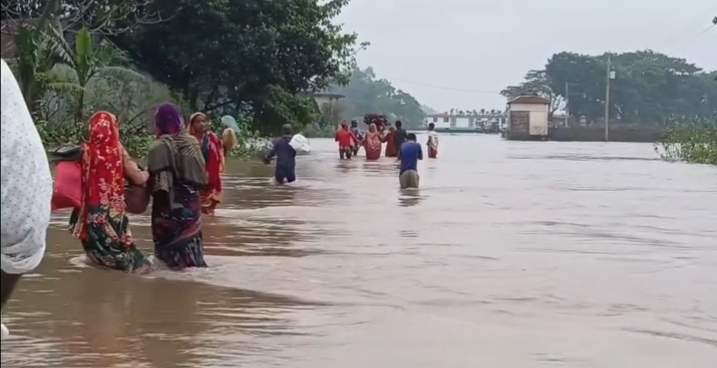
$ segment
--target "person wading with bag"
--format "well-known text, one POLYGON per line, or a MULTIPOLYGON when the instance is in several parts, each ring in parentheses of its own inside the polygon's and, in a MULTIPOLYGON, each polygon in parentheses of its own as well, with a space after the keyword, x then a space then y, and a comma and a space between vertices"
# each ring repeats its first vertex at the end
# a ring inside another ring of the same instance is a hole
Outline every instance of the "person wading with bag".
POLYGON ((276 156, 277 158, 275 173, 275 179, 278 184, 291 183, 296 180, 295 170, 297 150, 291 145, 293 130, 291 124, 284 124, 282 127, 283 136, 277 139, 273 142, 272 149, 268 152, 264 158, 265 164, 270 164, 272 159, 276 156))
MULTIPOLYGON (((73 235, 80 239, 89 260, 98 265, 127 272, 142 273, 150 271, 151 265, 145 256, 136 247, 130 230, 125 199, 125 176, 130 183, 140 187, 146 185, 149 175, 146 171, 140 170, 138 166, 129 156, 121 144, 119 138, 119 129, 116 117, 109 112, 101 111, 91 116, 89 139, 82 147, 81 176, 81 196, 79 207, 73 211, 70 221, 73 235)), ((146 197, 145 191, 137 190, 134 192, 146 197)))
POLYGON ((158 137, 148 154, 148 166, 153 199, 152 204, 152 232, 155 245, 155 256, 173 270, 179 270, 189 267, 207 267, 204 257, 201 218, 201 204, 200 193, 208 185, 208 178, 199 142, 184 129, 182 114, 178 107, 169 103, 160 105, 155 115, 155 125, 158 137))

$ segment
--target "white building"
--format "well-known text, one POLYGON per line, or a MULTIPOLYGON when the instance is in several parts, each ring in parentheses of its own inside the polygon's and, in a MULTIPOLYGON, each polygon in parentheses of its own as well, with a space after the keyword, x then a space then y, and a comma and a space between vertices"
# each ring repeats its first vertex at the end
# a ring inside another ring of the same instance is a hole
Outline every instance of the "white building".
POLYGON ((502 120, 503 114, 455 114, 444 113, 428 115, 424 118, 424 124, 426 127, 431 123, 435 124, 436 131, 457 132, 483 132, 497 129, 502 120))
POLYGON ((506 133, 508 139, 524 140, 531 139, 542 139, 548 136, 549 118, 548 120, 550 103, 547 99, 537 96, 521 96, 508 101, 506 133))

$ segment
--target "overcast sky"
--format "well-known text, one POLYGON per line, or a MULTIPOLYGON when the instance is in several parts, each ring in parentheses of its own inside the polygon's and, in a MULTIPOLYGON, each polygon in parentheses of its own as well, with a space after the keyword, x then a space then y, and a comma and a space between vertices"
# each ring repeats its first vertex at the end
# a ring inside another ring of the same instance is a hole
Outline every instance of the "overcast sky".
POLYGON ((608 50, 618 52, 649 49, 684 58, 707 70, 717 70, 717 27, 708 28, 717 12, 717 0, 353 0, 337 19, 349 31, 357 32, 361 41, 367 41, 372 44, 357 56, 361 68, 372 66, 378 76, 390 80, 395 86, 411 93, 421 102, 443 112, 451 108, 503 108, 505 100, 497 93, 508 84, 519 82, 528 69, 542 68, 552 54, 562 51, 598 54, 608 50))

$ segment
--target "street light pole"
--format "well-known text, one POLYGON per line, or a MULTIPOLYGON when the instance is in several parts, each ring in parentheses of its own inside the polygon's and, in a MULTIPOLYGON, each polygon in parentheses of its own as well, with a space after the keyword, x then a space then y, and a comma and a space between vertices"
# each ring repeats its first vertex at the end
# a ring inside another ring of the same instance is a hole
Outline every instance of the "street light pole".
POLYGON ((564 124, 566 128, 569 124, 569 85, 567 79, 565 82, 565 120, 564 124))
POLYGON ((604 138, 606 142, 609 140, 609 118, 610 96, 610 88, 611 66, 611 57, 608 53, 607 59, 606 78, 605 106, 604 119, 605 119, 604 126, 605 130, 604 134, 604 138))

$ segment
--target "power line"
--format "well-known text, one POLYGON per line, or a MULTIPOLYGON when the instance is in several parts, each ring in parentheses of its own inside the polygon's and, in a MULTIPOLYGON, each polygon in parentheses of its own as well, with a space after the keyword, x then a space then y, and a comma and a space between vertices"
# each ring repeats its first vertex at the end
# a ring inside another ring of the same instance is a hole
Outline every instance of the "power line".
POLYGON ((696 33, 689 32, 690 34, 680 37, 673 38, 668 44, 666 49, 674 53, 682 52, 687 48, 692 46, 701 38, 708 32, 716 28, 717 24, 715 22, 716 16, 715 19, 712 19, 707 26, 696 33))

